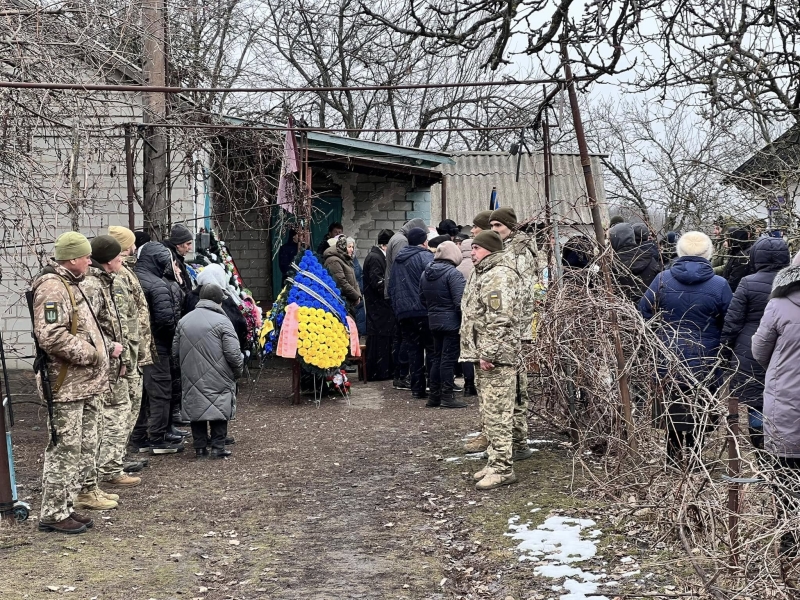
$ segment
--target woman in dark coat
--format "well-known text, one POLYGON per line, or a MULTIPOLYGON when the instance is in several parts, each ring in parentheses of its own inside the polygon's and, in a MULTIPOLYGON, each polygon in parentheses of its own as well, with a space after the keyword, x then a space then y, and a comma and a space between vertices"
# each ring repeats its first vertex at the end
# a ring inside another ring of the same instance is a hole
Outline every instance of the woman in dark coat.
POLYGON ((324 253, 324 267, 328 270, 346 302, 350 316, 356 319, 356 308, 361 302, 361 293, 356 279, 351 256, 347 251, 347 239, 343 236, 329 239, 329 247, 324 253))
POLYGON ((764 383, 766 372, 754 358, 752 352, 752 338, 758 328, 770 297, 773 282, 778 271, 789 265, 790 257, 787 244, 783 239, 770 237, 758 239, 750 250, 750 260, 756 273, 743 277, 734 294, 724 322, 721 340, 723 344, 732 350, 730 392, 742 403, 749 407, 750 439, 755 447, 763 448, 761 414, 763 406, 764 383))
MULTIPOLYGON (((710 261, 713 251, 713 244, 708 236, 700 232, 688 232, 678 240, 676 249, 678 256, 670 268, 658 274, 639 303, 639 310, 648 321, 658 314, 662 321, 656 326, 660 338, 691 372, 692 377, 678 377, 675 383, 677 398, 668 407, 667 424, 667 453, 674 466, 683 464, 683 447, 695 447, 697 427, 702 425, 702 407, 695 406, 685 400, 697 387, 696 382, 700 382, 713 391, 719 386, 719 376, 715 369, 724 318, 732 298, 730 287, 723 278, 714 274, 710 261)), ((666 369, 660 368, 660 375, 666 375, 666 369)))
POLYGON ((280 247, 278 255, 279 266, 282 276, 282 281, 286 280, 291 265, 298 253, 299 248, 298 241, 298 235, 294 229, 289 229, 286 243, 280 247))
POLYGON ((460 248, 453 241, 444 241, 437 247, 434 260, 427 265, 420 278, 419 293, 422 304, 427 309, 429 326, 434 342, 429 378, 430 394, 426 407, 465 408, 468 404, 454 398, 454 370, 460 354, 461 302, 466 281, 457 268, 463 258, 460 248))
POLYGON ((636 243, 634 227, 627 223, 622 223, 612 227, 609 231, 610 242, 615 255, 612 264, 612 271, 618 291, 632 302, 638 302, 661 269, 649 249, 644 248, 636 243))
POLYGON ((378 245, 372 247, 363 264, 364 299, 366 306, 366 324, 367 346, 366 367, 368 380, 377 381, 392 379, 395 371, 393 357, 393 339, 395 334, 396 320, 389 300, 384 297, 386 264, 386 246, 394 233, 389 230, 384 230, 379 233, 378 245))
POLYGON ((732 292, 735 292, 742 278, 752 273, 750 258, 749 254, 752 243, 751 240, 751 230, 747 227, 731 227, 728 233, 729 255, 723 271, 723 277, 727 280, 732 292))

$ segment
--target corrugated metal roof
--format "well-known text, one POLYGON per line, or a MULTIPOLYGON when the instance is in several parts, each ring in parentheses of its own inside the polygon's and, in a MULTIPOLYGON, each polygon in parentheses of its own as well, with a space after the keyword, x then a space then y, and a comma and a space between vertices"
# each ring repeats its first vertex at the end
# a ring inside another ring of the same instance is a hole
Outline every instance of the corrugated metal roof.
MULTIPOLYGON (((455 165, 442 165, 439 169, 447 176, 447 199, 446 216, 461 225, 471 224, 474 215, 483 210, 488 210, 492 188, 496 187, 500 206, 513 206, 520 221, 534 218, 538 221, 543 221, 545 212, 544 191, 544 167, 542 154, 522 154, 519 182, 515 181, 518 157, 496 152, 469 152, 452 154, 455 165)), ((553 171, 551 196, 562 223, 591 224, 591 220, 580 157, 573 154, 554 154, 553 159, 553 171)), ((599 156, 592 156, 591 160, 599 203, 604 222, 609 222, 603 178, 603 168, 599 156)), ((437 223, 441 220, 441 186, 434 186, 432 190, 432 222, 437 223)))

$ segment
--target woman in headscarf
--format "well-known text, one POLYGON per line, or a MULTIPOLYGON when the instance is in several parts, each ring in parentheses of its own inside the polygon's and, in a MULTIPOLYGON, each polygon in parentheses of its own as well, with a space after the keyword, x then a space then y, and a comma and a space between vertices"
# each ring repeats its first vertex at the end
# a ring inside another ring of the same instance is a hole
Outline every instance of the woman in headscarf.
POLYGON ((341 235, 329 240, 329 247, 324 253, 324 266, 329 272, 347 303, 349 313, 355 320, 358 306, 361 303, 361 293, 355 275, 352 258, 347 250, 347 238, 341 235))
MULTIPOLYGON (((355 277, 358 284, 359 290, 362 296, 364 291, 363 276, 363 269, 355 253, 355 240, 351 237, 347 237, 347 251, 352 259, 355 277)), ((357 308, 355 318, 358 331, 360 336, 364 336, 367 328, 365 303, 362 302, 357 308)))
POLYGON ((240 343, 240 348, 243 353, 248 349, 248 334, 246 321, 239 307, 241 300, 235 292, 229 285, 230 277, 221 264, 210 264, 201 271, 197 278, 198 287, 191 291, 186 300, 186 313, 194 310, 200 300, 200 291, 205 284, 215 284, 225 292, 225 297, 222 303, 223 310, 233 325, 240 343))

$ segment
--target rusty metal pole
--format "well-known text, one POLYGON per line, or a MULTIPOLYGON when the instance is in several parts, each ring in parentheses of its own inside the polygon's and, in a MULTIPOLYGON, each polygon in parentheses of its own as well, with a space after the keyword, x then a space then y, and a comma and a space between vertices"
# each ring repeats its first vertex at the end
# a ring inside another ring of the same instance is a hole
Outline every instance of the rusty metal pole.
POLYGON ((729 482, 728 499, 728 508, 729 514, 728 518, 729 534, 731 547, 730 566, 735 568, 738 564, 739 526, 739 508, 740 486, 738 480, 740 473, 740 462, 739 449, 737 441, 739 430, 738 398, 731 395, 728 399, 728 455, 727 474, 733 481, 729 482))
POLYGON ((132 124, 126 124, 124 128, 125 142, 125 154, 126 174, 127 192, 128 214, 128 227, 131 231, 135 231, 135 214, 134 210, 135 194, 133 152, 131 141, 132 133, 132 124))
MULTIPOLYGON (((585 182, 589 206, 591 213, 596 237, 601 254, 600 267, 603 274, 608 297, 613 298, 612 287, 612 280, 605 249, 606 243, 605 234, 597 201, 596 189, 591 166, 591 161, 580 112, 574 80, 569 60, 566 39, 561 40, 561 50, 569 99, 585 182)), ((626 425, 628 444, 632 451, 636 451, 637 443, 634 433, 634 427, 628 377, 625 371, 626 363, 622 345, 616 313, 612 310, 610 314, 618 373, 618 385, 622 403, 623 415, 626 425)))

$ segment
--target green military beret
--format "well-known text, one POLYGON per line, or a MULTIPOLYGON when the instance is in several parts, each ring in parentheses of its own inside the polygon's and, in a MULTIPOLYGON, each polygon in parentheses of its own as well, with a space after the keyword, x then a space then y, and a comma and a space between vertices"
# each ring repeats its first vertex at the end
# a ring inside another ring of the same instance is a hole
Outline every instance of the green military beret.
POLYGON ((58 237, 55 243, 55 260, 60 261, 66 261, 86 256, 92 253, 92 249, 88 240, 85 236, 77 232, 71 231, 63 234, 58 237))
POLYGON ((472 245, 476 245, 485 249, 492 253, 502 251, 504 246, 499 234, 493 231, 481 231, 472 241, 472 245))

